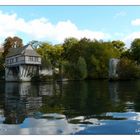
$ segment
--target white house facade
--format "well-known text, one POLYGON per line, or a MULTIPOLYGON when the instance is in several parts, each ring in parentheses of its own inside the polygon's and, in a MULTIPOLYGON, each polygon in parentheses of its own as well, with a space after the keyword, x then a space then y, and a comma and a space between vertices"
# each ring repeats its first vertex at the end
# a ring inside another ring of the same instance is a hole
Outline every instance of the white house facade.
POLYGON ((33 49, 31 45, 26 45, 26 46, 19 48, 10 48, 5 60, 5 67, 6 65, 5 72, 5 80, 8 81, 30 81, 33 76, 39 74, 39 68, 41 64, 41 58, 39 54, 33 49))

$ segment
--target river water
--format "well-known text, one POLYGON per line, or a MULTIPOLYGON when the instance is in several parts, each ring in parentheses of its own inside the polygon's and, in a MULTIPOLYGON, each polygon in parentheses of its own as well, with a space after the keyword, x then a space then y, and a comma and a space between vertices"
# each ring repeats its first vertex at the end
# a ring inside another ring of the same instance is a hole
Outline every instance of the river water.
POLYGON ((97 80, 93 81, 80 81, 57 83, 29 83, 31 82, 19 83, 14 82, 12 83, 0 83, 0 135, 17 135, 21 134, 32 135, 43 135, 56 134, 61 135, 65 134, 78 135, 85 134, 89 135, 104 134, 140 134, 140 80, 136 81, 131 81, 111 82, 104 80, 97 80))

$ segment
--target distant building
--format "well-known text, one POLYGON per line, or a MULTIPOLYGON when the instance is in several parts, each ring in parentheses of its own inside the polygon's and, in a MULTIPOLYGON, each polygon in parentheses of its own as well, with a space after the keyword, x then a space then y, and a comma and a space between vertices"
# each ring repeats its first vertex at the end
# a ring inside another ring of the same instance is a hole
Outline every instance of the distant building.
POLYGON ((112 58, 109 60, 109 79, 114 79, 118 78, 118 72, 117 67, 119 60, 120 59, 112 58))
POLYGON ((10 48, 5 60, 5 80, 8 81, 30 81, 33 76, 39 74, 39 70, 41 63, 41 58, 39 54, 34 50, 30 44, 23 47, 17 48, 16 47, 10 48))

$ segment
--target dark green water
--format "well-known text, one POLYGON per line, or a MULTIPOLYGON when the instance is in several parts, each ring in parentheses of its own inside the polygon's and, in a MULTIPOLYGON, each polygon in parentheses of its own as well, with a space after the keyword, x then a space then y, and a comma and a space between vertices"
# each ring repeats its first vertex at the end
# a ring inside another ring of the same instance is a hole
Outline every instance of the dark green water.
POLYGON ((97 81, 74 81, 76 82, 53 83, 21 83, 0 83, 0 134, 47 134, 94 134, 140 134, 140 81, 123 81, 119 82, 97 81))

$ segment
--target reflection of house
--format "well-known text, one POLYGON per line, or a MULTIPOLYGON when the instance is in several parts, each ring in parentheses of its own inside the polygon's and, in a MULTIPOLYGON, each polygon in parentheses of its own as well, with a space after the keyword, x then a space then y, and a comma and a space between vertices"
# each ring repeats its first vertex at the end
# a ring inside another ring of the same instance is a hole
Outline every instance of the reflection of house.
POLYGON ((7 54, 5 62, 6 66, 5 73, 5 77, 6 81, 30 81, 32 76, 39 74, 39 67, 41 64, 41 58, 37 52, 33 49, 31 45, 26 45, 26 46, 18 48, 14 47, 14 48, 9 49, 9 53, 7 54))
POLYGON ((39 87, 39 95, 42 95, 40 96, 45 95, 51 96, 52 94, 53 96, 53 85, 51 84, 41 84, 39 87))
POLYGON ((43 100, 44 95, 47 96, 51 96, 53 93, 53 85, 45 84, 37 85, 30 82, 20 82, 22 83, 14 82, 6 82, 5 87, 5 94, 4 109, 4 113, 5 119, 4 123, 8 123, 17 124, 22 123, 26 117, 31 115, 31 116, 41 108, 43 104, 42 100, 43 100))
POLYGON ((10 123, 14 124, 21 123, 24 121, 25 117, 32 113, 42 106, 42 97, 39 97, 38 94, 38 88, 36 88, 32 87, 31 83, 28 82, 24 83, 13 83, 7 82, 5 88, 5 104, 4 113, 5 119, 4 123, 10 123))
POLYGON ((42 97, 27 97, 26 100, 26 110, 29 116, 30 113, 30 115, 34 113, 34 110, 36 112, 42 105, 42 97))
POLYGON ((18 84, 19 89, 18 90, 18 91, 21 97, 22 96, 28 96, 31 90, 32 90, 31 87, 31 83, 29 82, 25 82, 18 84))
POLYGON ((18 83, 6 83, 5 88, 5 98, 4 113, 5 119, 4 123, 9 124, 18 124, 23 122, 26 115, 26 108, 24 100, 21 100, 20 97, 19 92, 19 88, 18 83))

